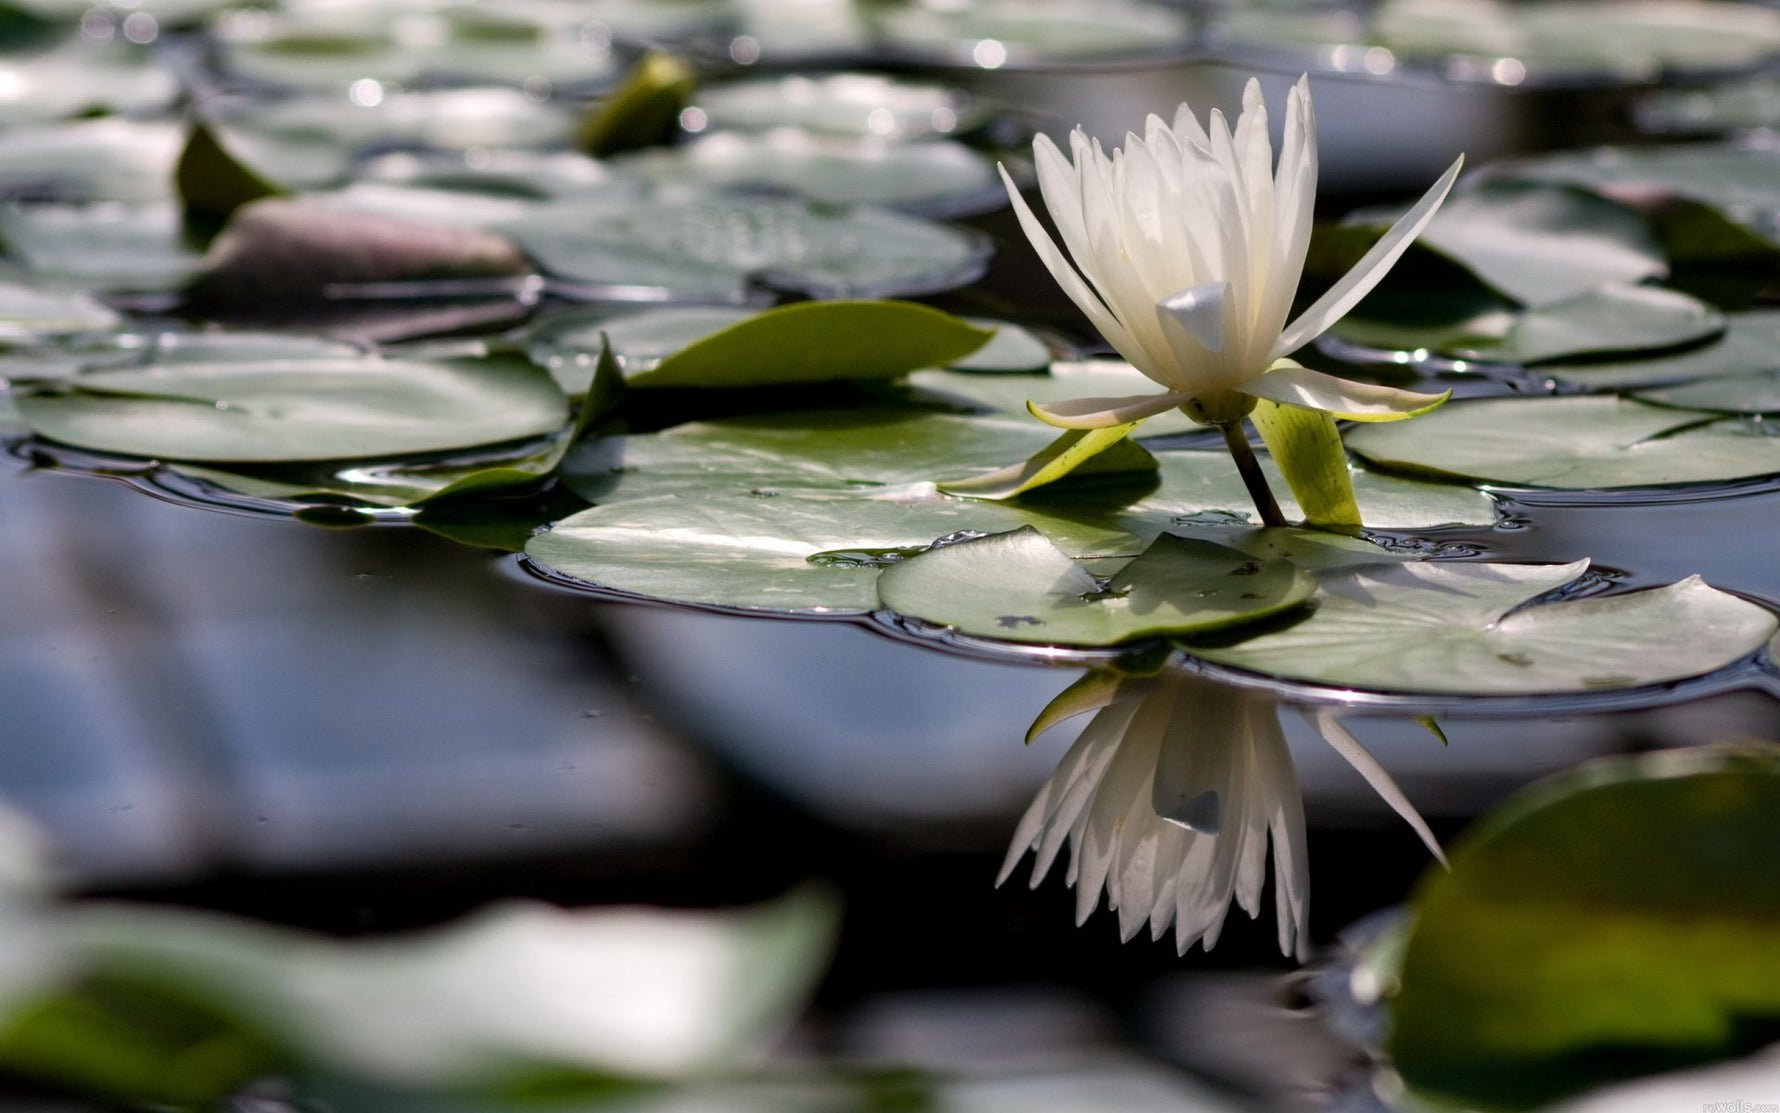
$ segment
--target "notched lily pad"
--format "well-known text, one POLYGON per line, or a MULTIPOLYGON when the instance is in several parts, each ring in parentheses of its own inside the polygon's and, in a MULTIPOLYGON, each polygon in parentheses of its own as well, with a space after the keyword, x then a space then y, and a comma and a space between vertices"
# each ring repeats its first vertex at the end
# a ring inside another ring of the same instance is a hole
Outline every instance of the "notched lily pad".
POLYGON ((1695 483, 1720 483, 1780 473, 1780 437, 1769 435, 1764 427, 1736 421, 1721 414, 1663 408, 1611 397, 1559 397, 1463 401, 1398 425, 1373 425, 1349 431, 1346 445, 1371 467, 1470 482, 1576 490, 1596 490, 1695 483))
POLYGON ((1722 312, 1688 295, 1664 288, 1610 283, 1515 315, 1509 328, 1499 340, 1448 345, 1443 350, 1466 359, 1526 365, 1564 358, 1674 349, 1710 339, 1723 331, 1727 320, 1722 312))
POLYGON ((1761 648, 1779 625, 1769 611, 1692 578, 1663 588, 1609 596, 1581 598, 1527 607, 1523 605, 1576 579, 1588 562, 1552 566, 1424 561, 1343 569, 1322 575, 1311 617, 1287 629, 1266 633, 1234 646, 1200 651, 1207 659, 1289 679, 1368 690, 1466 695, 1520 695, 1626 689, 1680 680, 1714 671, 1761 648))
POLYGON ((1207 541, 1164 534, 1107 581, 1091 575, 1035 528, 937 547, 886 569, 877 584, 883 605, 897 613, 978 636, 1023 643, 1103 647, 1150 636, 1197 634, 1239 626, 1287 611, 1308 599, 1315 586, 1311 575, 1283 559, 1263 559, 1207 541))

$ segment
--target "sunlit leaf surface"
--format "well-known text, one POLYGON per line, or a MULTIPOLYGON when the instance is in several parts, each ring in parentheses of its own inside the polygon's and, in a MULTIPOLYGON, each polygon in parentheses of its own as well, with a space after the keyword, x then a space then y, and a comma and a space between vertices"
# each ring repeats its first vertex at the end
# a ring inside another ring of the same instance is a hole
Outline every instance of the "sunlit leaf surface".
POLYGON ((1347 433, 1347 446, 1369 464, 1412 474, 1505 485, 1590 490, 1727 481, 1780 473, 1780 440, 1764 429, 1711 413, 1663 408, 1608 396, 1461 401, 1409 422, 1358 428, 1347 433))
POLYGON ((510 360, 408 361, 364 357, 351 360, 310 359, 284 362, 163 364, 138 370, 94 371, 59 389, 19 398, 20 413, 36 433, 57 441, 100 451, 192 461, 295 461, 387 456, 448 450, 542 435, 560 429, 568 418, 565 398, 545 373, 526 362, 510 360))
POLYGON ((1310 575, 1284 559, 1263 560, 1205 540, 1163 535, 1106 581, 1091 575, 1035 528, 938 547, 887 568, 878 580, 880 599, 892 611, 966 633, 1009 641, 1102 647, 1148 636, 1225 630, 1289 610, 1309 598, 1315 584, 1310 575))
POLYGON ((1662 588, 1603 597, 1581 598, 1517 608, 1576 579, 1587 563, 1549 566, 1447 562, 1410 562, 1385 566, 1357 567, 1323 575, 1311 617, 1287 629, 1266 633, 1231 647, 1203 650, 1205 658, 1285 678, 1371 690, 1482 695, 1508 695, 1632 688, 1705 674, 1756 651, 1775 632, 1776 620, 1769 611, 1693 579, 1662 588))

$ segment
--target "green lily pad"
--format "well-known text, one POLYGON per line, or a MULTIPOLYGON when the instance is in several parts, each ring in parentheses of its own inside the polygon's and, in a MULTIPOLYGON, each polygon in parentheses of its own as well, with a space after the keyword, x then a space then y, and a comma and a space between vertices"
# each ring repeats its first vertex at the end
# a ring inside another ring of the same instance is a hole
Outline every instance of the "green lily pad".
POLYGON ((768 310, 699 340, 663 358, 655 367, 627 375, 627 383, 634 388, 734 388, 845 380, 883 379, 966 356, 981 347, 992 335, 944 312, 914 303, 891 301, 819 301, 794 304, 768 310))
MULTIPOLYGON (((1635 211, 1583 190, 1520 182, 1486 182, 1449 198, 1417 240, 1422 247, 1438 251, 1464 266, 1490 286, 1527 306, 1543 306, 1575 297, 1605 283, 1632 284, 1666 275, 1667 265, 1646 220, 1635 211)), ((1388 224, 1382 215, 1368 212, 1348 218, 1350 222, 1388 224)))
POLYGON ((91 450, 189 461, 279 462, 391 456, 441 451, 539 436, 557 431, 567 420, 566 400, 546 373, 523 360, 505 359, 441 361, 387 360, 369 356, 356 359, 166 364, 140 369, 95 371, 68 381, 60 390, 26 395, 17 401, 21 415, 37 435, 91 450))
POLYGON ((104 118, 10 129, 0 136, 0 196, 73 203, 106 201, 139 204, 168 200, 172 194, 172 172, 184 141, 183 128, 173 123, 104 118))
POLYGON ((148 114, 169 108, 179 94, 179 81, 170 68, 161 64, 149 47, 126 41, 121 36, 102 43, 81 33, 68 33, 56 44, 32 54, 8 53, 7 62, 10 80, 0 87, 0 124, 10 127, 53 120, 111 113, 148 114))
POLYGON ((888 144, 876 139, 827 136, 791 129, 777 129, 761 133, 718 131, 677 147, 648 149, 613 160, 615 168, 665 186, 689 183, 719 190, 774 190, 824 204, 863 204, 930 213, 957 213, 1001 206, 1006 196, 990 159, 957 141, 939 138, 888 144))
POLYGON ((170 291, 203 270, 203 255, 187 240, 180 207, 172 200, 141 204, 120 203, 0 205, 0 240, 8 254, 35 277, 67 285, 107 291, 170 291))
POLYGON ((1727 315, 1725 334, 1713 343, 1676 354, 1633 360, 1626 359, 1570 365, 1557 363, 1543 370, 1556 381, 1569 385, 1608 389, 1667 385, 1722 378, 1746 378, 1780 368, 1780 310, 1759 310, 1727 315))
POLYGON ((118 327, 121 319, 113 310, 85 294, 75 291, 58 292, 20 284, 0 281, 0 342, 12 344, 45 336, 108 330, 118 327))
POLYGON ((1764 147, 1723 144, 1682 144, 1666 146, 1596 148, 1588 151, 1558 153, 1512 163, 1502 171, 1519 180, 1568 184, 1587 188, 1607 196, 1647 202, 1654 197, 1670 196, 1692 199, 1716 209, 1734 221, 1763 232, 1771 243, 1777 238, 1769 215, 1780 206, 1780 154, 1764 147))
POLYGON ((1129 0, 1054 0, 1040 7, 1017 0, 994 0, 965 7, 897 6, 874 9, 875 29, 881 46, 903 57, 997 68, 1076 61, 1152 57, 1183 49, 1192 27, 1184 12, 1129 0), (986 41, 997 48, 980 54, 974 52, 986 41))
POLYGON ((578 494, 595 503, 667 494, 699 495, 804 488, 851 490, 958 478, 1027 457, 1051 443, 1052 430, 1034 421, 962 416, 887 408, 877 409, 790 412, 688 423, 654 434, 602 438, 585 444, 563 463, 564 481, 578 494))
POLYGON ((568 294, 581 288, 658 288, 678 300, 745 301, 752 281, 821 298, 891 297, 938 291, 968 284, 983 272, 989 250, 974 233, 906 215, 868 208, 819 207, 796 201, 704 199, 680 202, 580 201, 550 205, 504 228, 568 294))
POLYGON ((756 309, 718 306, 683 306, 614 313, 610 310, 567 310, 538 318, 525 338, 532 359, 548 369, 567 393, 574 395, 586 390, 603 334, 607 337, 622 369, 636 373, 657 367, 663 359, 698 341, 755 316, 756 309))
POLYGON ((1419 1092, 1472 1107, 1527 1110, 1608 1082, 1753 1053, 1769 1040, 1780 1015, 1780 891, 1772 883, 1773 863, 1780 858, 1780 755, 1767 746, 1747 749, 1700 749, 1598 761, 1545 781, 1519 794, 1472 829, 1452 848, 1450 872, 1431 871, 1418 889, 1393 1012, 1391 1054, 1396 1069, 1419 1092))
POLYGON ((877 581, 881 601, 894 612, 973 635, 1023 643, 1103 647, 1145 637, 1202 633, 1244 625, 1298 606, 1311 596, 1316 581, 1285 559, 1262 560, 1211 542, 1164 534, 1107 581, 1091 575, 1035 528, 1026 529, 938 547, 887 568, 877 581))
POLYGON ((966 321, 978 328, 994 330, 994 334, 986 344, 964 357, 949 361, 946 366, 954 370, 981 373, 1015 373, 1044 371, 1050 368, 1054 354, 1051 345, 1029 330, 1011 322, 987 318, 965 317, 966 321))
POLYGON ((1780 473, 1780 438, 1714 413, 1669 409, 1611 397, 1560 397, 1462 401, 1408 422, 1353 429, 1347 435, 1348 448, 1370 465, 1411 474, 1502 485, 1588 490, 1731 481, 1780 473))
POLYGON ((692 102, 710 128, 761 129, 787 126, 840 135, 902 139, 967 131, 981 123, 988 113, 985 107, 965 94, 939 85, 901 81, 881 74, 841 73, 824 75, 800 74, 713 84, 698 91, 692 102))
POLYGON ((876 581, 881 568, 960 532, 991 533, 1034 525, 1083 558, 1133 553, 1139 543, 1124 531, 1082 524, 1034 510, 908 491, 876 496, 868 492, 802 490, 748 495, 670 495, 621 501, 573 514, 530 541, 526 555, 559 574, 594 587, 680 603, 789 614, 865 614, 879 607, 876 581))
POLYGON ((1780 413, 1780 368, 1745 375, 1720 377, 1714 379, 1638 391, 1631 395, 1635 399, 1665 406, 1739 414, 1765 414, 1780 413))
POLYGON ((1615 354, 1676 348, 1710 338, 1725 330, 1725 314, 1686 294, 1657 287, 1608 284, 1517 314, 1505 335, 1499 341, 1448 347, 1447 352, 1469 359, 1527 365, 1549 360, 1601 354, 1615 354))
MULTIPOLYGON (((1253 514, 1253 504, 1227 452, 1221 450, 1163 450, 1155 453, 1159 468, 1159 487, 1127 509, 1127 528, 1138 528, 1132 522, 1143 520, 1168 524, 1233 512, 1244 520, 1253 514)), ((1457 525, 1492 525, 1496 519, 1495 500, 1475 489, 1350 469, 1350 475, 1362 522, 1369 528, 1414 531, 1457 525)), ((1261 467, 1287 518, 1300 521, 1306 516, 1271 458, 1260 457, 1261 467)))
POLYGON ((1761 648, 1779 625, 1769 611, 1691 578, 1659 589, 1516 608, 1577 578, 1587 563, 1551 566, 1423 561, 1337 570, 1321 577, 1313 616, 1287 629, 1260 635, 1235 646, 1200 651, 1208 659, 1287 679, 1369 690, 1467 695, 1519 695, 1635 688, 1710 673, 1761 648))
MULTIPOLYGON (((1114 397, 1161 392, 1162 388, 1126 362, 1113 360, 1050 363, 1048 374, 985 374, 956 370, 922 370, 908 377, 916 397, 1010 414, 1028 415, 1027 401, 1045 404, 1085 397, 1114 397)), ((1171 411, 1145 420, 1139 430, 1147 437, 1206 429, 1178 411, 1171 411)))

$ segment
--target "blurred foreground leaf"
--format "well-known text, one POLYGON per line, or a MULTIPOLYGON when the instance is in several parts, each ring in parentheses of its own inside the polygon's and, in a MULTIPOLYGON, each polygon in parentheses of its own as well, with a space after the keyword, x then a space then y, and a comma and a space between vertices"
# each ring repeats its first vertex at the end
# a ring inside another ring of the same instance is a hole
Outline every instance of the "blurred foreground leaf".
POLYGON ((1483 821, 1451 850, 1451 872, 1430 874, 1414 899, 1415 926, 1404 957, 1391 1046, 1398 1070, 1414 1088, 1473 1107, 1524 1110, 1602 1083, 1748 1053, 1780 1037, 1780 887, 1773 883, 1780 847, 1780 750, 1767 748, 1673 752, 1593 763, 1535 786, 1483 821))

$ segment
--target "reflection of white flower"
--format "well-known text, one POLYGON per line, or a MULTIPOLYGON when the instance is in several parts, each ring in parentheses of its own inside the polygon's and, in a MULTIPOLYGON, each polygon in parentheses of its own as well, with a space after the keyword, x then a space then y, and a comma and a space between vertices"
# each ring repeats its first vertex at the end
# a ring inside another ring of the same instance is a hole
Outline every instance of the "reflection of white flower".
POLYGON ((1445 398, 1350 382, 1281 359, 1316 337, 1366 295, 1432 217, 1457 175, 1462 158, 1319 300, 1287 326, 1310 238, 1317 168, 1315 125, 1306 79, 1290 91, 1277 174, 1259 84, 1251 79, 1235 129, 1215 109, 1204 127, 1183 103, 1171 127, 1151 115, 1143 138, 1133 135, 1109 159, 1098 143, 1078 129, 1071 136, 1072 160, 1043 135, 1033 144, 1040 188, 1068 255, 1058 248, 1002 170, 1022 227, 1053 277, 1120 355, 1165 389, 1164 394, 1085 399, 1031 407, 1043 420, 1069 428, 1109 427, 1181 407, 1198 420, 1224 425, 1241 419, 1259 397, 1363 420, 1392 420, 1424 411, 1445 398))
MULTIPOLYGON (((1307 845, 1301 795, 1273 697, 1176 671, 1152 678, 1126 679, 1071 689, 1041 716, 1035 731, 1077 712, 1100 708, 1024 814, 997 882, 1005 881, 1027 849, 1035 851, 1032 886, 1043 880, 1066 841, 1071 849, 1066 881, 1077 889, 1077 922, 1086 921, 1103 889, 1127 941, 1148 921, 1154 939, 1173 927, 1178 950, 1215 945, 1232 899, 1253 918, 1258 915, 1270 838, 1273 846, 1275 900, 1281 952, 1303 959, 1307 954, 1307 845)), ((1416 829, 1438 856, 1431 834, 1385 772, 1329 712, 1311 716, 1320 731, 1416 829)))

